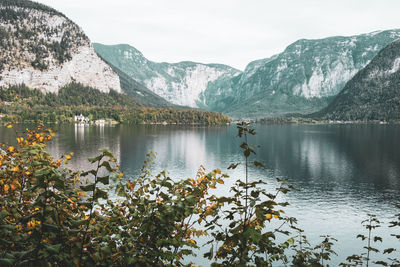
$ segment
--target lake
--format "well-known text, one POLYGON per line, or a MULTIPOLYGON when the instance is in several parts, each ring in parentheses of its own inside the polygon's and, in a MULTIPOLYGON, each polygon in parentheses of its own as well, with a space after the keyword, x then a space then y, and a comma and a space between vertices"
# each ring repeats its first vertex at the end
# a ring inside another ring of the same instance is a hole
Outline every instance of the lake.
MULTIPOLYGON (((338 239, 339 243, 333 249, 340 255, 333 258, 332 265, 335 266, 347 256, 358 253, 363 244, 354 237, 359 233, 367 234, 359 224, 369 212, 377 215, 385 227, 379 228, 375 233, 384 237, 384 242, 379 248, 398 247, 398 241, 388 236, 387 224, 396 212, 395 205, 400 203, 400 125, 264 125, 256 124, 257 135, 250 138, 249 143, 260 145, 255 158, 266 165, 267 169, 251 168, 250 177, 255 180, 262 179, 268 183, 267 189, 272 190, 277 185, 274 178, 288 178, 290 184, 300 190, 291 192, 284 197, 291 205, 285 209, 288 215, 296 217, 309 239, 314 244, 320 240, 319 235, 328 234, 338 239)), ((104 126, 53 125, 58 132, 56 138, 49 144, 48 151, 57 157, 70 152, 75 152, 70 164, 76 169, 86 169, 90 167, 86 158, 95 156, 100 148, 108 147, 116 156, 120 163, 122 170, 130 177, 137 176, 148 151, 153 150, 158 152, 154 167, 154 174, 166 168, 172 178, 178 179, 195 176, 197 169, 202 165, 209 171, 218 168, 228 173, 232 178, 217 190, 217 194, 226 194, 233 181, 243 176, 243 169, 239 168, 233 171, 226 170, 229 165, 242 160, 242 154, 239 148, 240 142, 235 125, 219 127, 144 125, 136 126, 123 125, 104 126)), ((0 127, 0 142, 13 142, 13 130, 0 127)), ((24 130, 27 125, 16 125, 16 129, 24 130)), ((207 265, 206 260, 198 260, 200 264, 207 265)))

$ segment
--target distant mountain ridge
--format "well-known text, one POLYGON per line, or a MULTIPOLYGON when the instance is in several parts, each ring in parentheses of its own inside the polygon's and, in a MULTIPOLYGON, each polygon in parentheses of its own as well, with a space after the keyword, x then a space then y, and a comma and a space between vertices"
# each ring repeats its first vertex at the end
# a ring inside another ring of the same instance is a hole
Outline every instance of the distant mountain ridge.
POLYGON ((363 69, 352 78, 329 106, 320 112, 315 114, 316 117, 333 120, 390 120, 400 120, 400 39, 390 44, 379 52, 377 56, 363 69))
POLYGON ((243 72, 225 65, 182 62, 173 64, 167 63, 157 63, 147 60, 140 51, 128 45, 120 45, 108 46, 94 43, 94 48, 103 58, 158 95, 173 103, 212 110, 225 113, 233 117, 261 117, 310 114, 326 107, 343 88, 348 81, 374 58, 380 50, 390 43, 400 38, 400 30, 387 30, 346 37, 340 36, 311 40, 301 39, 290 45, 281 53, 268 58, 254 61, 249 64, 243 72))
POLYGON ((90 41, 83 31, 63 14, 47 6, 26 0, 1 0, 0 6, 0 86, 6 86, 18 84, 24 84, 28 87, 38 89, 44 92, 56 92, 61 88, 69 83, 76 82, 95 88, 103 92, 108 92, 112 89, 118 92, 122 92, 118 75, 102 60, 98 57, 93 48, 90 41))
POLYGON ((221 79, 225 79, 233 77, 241 73, 240 71, 228 66, 220 64, 206 64, 191 62, 190 61, 175 63, 156 63, 145 58, 142 53, 133 47, 125 44, 115 45, 105 45, 94 43, 94 47, 97 53, 108 62, 123 71, 136 81, 145 86, 158 95, 174 104, 192 107, 206 107, 202 94, 206 89, 209 83, 221 79))
MULTIPOLYGON (((249 117, 280 116, 290 113, 304 114, 314 112, 327 106, 332 99, 342 90, 345 85, 355 74, 369 63, 382 48, 400 37, 400 30, 388 30, 347 37, 332 37, 314 40, 300 40, 290 45, 281 53, 267 60, 251 63, 241 75, 225 87, 219 88, 221 92, 228 91, 235 92, 226 108, 218 110, 235 117, 249 117)), ((210 108, 216 110, 217 104, 210 108)), ((224 101, 218 99, 214 102, 224 101)))

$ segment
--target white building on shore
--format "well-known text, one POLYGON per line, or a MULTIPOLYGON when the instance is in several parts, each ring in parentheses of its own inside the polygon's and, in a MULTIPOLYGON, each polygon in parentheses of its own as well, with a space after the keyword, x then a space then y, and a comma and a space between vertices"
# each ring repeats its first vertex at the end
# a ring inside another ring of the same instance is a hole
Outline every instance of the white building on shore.
POLYGON ((75 115, 74 118, 75 123, 89 123, 89 118, 84 116, 81 114, 79 115, 75 115))

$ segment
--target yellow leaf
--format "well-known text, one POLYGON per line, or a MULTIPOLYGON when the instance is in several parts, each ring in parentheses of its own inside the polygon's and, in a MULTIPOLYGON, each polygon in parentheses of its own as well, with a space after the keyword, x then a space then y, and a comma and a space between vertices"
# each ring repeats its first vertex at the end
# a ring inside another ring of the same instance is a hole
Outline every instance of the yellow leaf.
POLYGON ((8 192, 10 187, 8 187, 10 186, 6 184, 5 186, 4 184, 4 190, 7 195, 8 192))
POLYGON ((17 172, 19 170, 18 166, 15 167, 10 170, 13 172, 17 172))
POLYGON ((71 156, 67 155, 64 157, 68 160, 72 159, 71 158, 71 156))
POLYGON ((13 126, 12 124, 9 124, 5 127, 10 128, 14 127, 13 126))
POLYGON ((220 179, 216 181, 220 184, 224 184, 224 181, 221 179, 220 179))

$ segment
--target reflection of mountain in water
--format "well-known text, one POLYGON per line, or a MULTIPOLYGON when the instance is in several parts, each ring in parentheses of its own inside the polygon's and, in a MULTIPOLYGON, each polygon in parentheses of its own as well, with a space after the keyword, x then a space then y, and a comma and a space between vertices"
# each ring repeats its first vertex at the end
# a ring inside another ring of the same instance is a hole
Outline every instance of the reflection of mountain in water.
POLYGON ((382 126, 378 125, 331 126, 315 125, 317 126, 308 125, 298 126, 285 125, 281 126, 258 126, 258 134, 253 142, 262 144, 262 148, 257 155, 267 161, 268 167, 279 171, 280 175, 304 182, 316 181, 333 183, 352 182, 350 183, 369 182, 376 186, 392 188, 400 186, 399 176, 400 172, 400 151, 393 148, 400 133, 399 127, 382 126))
POLYGON ((393 205, 393 201, 398 198, 400 189, 400 151, 396 146, 396 140, 400 133, 400 128, 396 126, 368 125, 349 125, 345 126, 333 125, 284 125, 280 126, 257 126, 258 134, 253 142, 262 144, 262 148, 258 154, 258 159, 264 161, 270 169, 274 170, 276 176, 289 178, 291 183, 301 191, 290 194, 297 201, 311 201, 325 205, 340 205, 364 207, 369 207, 382 204, 393 205))
POLYGON ((182 127, 176 126, 144 126, 136 127, 128 127, 121 131, 121 141, 123 144, 121 147, 122 168, 130 175, 137 175, 145 159, 145 154, 151 150, 155 151, 157 155, 155 162, 157 162, 153 172, 157 172, 166 169, 171 172, 173 178, 185 178, 194 176, 198 168, 202 165, 209 169, 216 167, 221 160, 219 157, 220 145, 223 141, 221 140, 220 135, 226 132, 227 128, 182 127))

